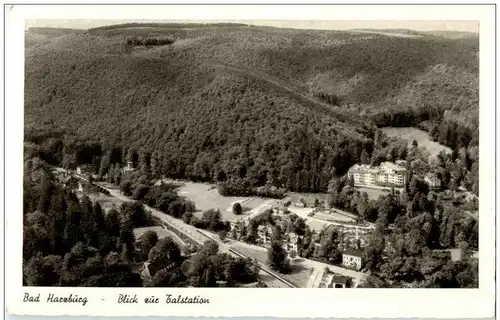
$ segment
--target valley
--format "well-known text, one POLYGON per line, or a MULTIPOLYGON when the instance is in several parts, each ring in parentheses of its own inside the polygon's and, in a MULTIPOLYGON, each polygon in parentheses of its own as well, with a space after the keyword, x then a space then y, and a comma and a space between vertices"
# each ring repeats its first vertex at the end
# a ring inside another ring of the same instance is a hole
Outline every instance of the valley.
POLYGON ((478 260, 471 252, 478 251, 479 163, 479 117, 478 36, 454 37, 409 30, 304 30, 233 24, 125 24, 84 30, 33 28, 26 31, 24 162, 24 281, 31 285, 47 286, 210 287, 281 287, 340 288, 375 287, 468 288, 478 286, 478 260))

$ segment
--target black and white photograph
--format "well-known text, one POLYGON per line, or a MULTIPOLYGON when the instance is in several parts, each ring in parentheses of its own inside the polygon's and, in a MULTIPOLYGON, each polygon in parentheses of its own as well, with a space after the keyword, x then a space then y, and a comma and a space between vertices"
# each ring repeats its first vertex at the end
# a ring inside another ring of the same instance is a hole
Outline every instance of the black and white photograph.
MULTIPOLYGON (((489 171, 480 175, 480 140, 480 19, 437 20, 393 19, 376 20, 274 19, 147 19, 128 15, 126 19, 30 18, 24 19, 24 47, 22 145, 22 212, 8 212, 22 217, 22 274, 22 287, 161 288, 260 288, 321 289, 348 294, 345 290, 376 289, 480 289, 482 246, 495 243, 492 198, 495 144, 489 143, 489 171), (480 242, 480 220, 490 229, 489 239, 480 242), (491 197, 483 207, 484 193, 491 197)), ((178 303, 205 303, 199 293, 184 297, 170 296, 178 303)), ((65 298, 56 294, 42 300, 56 303, 65 298)), ((494 97, 490 94, 493 104, 481 106, 494 116, 494 97)), ((117 298, 128 304, 134 293, 117 298)), ((37 298, 26 292, 24 303, 37 298)), ((83 301, 75 290, 72 299, 83 301)), ((488 269, 495 268, 490 257, 488 269)))

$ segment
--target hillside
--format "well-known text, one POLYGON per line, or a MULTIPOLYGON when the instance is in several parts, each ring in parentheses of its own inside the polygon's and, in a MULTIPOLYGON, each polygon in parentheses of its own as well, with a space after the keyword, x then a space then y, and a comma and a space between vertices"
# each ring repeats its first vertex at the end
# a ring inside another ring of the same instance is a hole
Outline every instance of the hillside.
POLYGON ((91 29, 50 38, 30 29, 26 35, 25 122, 27 129, 63 130, 65 141, 92 140, 101 146, 94 156, 100 156, 112 147, 146 153, 146 157, 162 163, 160 172, 171 176, 205 180, 228 177, 244 177, 257 185, 269 182, 293 188, 303 180, 314 190, 322 189, 332 174, 341 174, 360 157, 363 149, 372 154, 374 126, 390 126, 399 123, 414 125, 427 120, 439 130, 468 130, 458 144, 456 134, 443 134, 441 143, 467 146, 477 135, 478 93, 478 39, 397 38, 380 35, 348 32, 283 29, 240 25, 134 25, 91 29), (127 45, 127 39, 166 37, 175 41, 172 45, 127 45), (453 122, 456 126, 446 126, 445 122, 453 122))

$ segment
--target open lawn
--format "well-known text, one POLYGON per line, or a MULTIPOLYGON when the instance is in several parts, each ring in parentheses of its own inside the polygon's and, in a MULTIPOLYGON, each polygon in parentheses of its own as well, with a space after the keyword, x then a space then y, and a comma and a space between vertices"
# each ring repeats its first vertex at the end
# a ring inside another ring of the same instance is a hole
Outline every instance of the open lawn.
POLYGON ((318 219, 328 221, 328 220, 332 220, 342 222, 350 222, 355 220, 350 216, 348 216, 342 213, 333 210, 331 211, 327 211, 326 210, 315 213, 314 217, 318 219))
POLYGON ((171 237, 177 244, 181 246, 185 246, 185 244, 177 235, 170 231, 160 226, 152 226, 148 227, 136 228, 133 231, 136 239, 139 239, 145 232, 150 231, 154 231, 158 234, 158 239, 166 238, 167 237, 171 237))
POLYGON ((262 263, 267 264, 267 249, 254 246, 248 245, 244 243, 233 241, 230 247, 236 251, 246 256, 256 260, 262 263))
POLYGON ((365 192, 368 194, 369 199, 373 200, 377 200, 380 196, 380 195, 384 195, 384 196, 388 194, 388 192, 383 190, 377 189, 365 188, 361 187, 357 189, 362 193, 365 192))
POLYGON ((322 229, 326 228, 329 224, 328 222, 324 222, 317 220, 310 219, 306 219, 306 224, 310 229, 315 231, 319 233, 322 229))
POLYGON ((111 209, 114 208, 118 210, 121 205, 123 202, 115 197, 106 195, 102 193, 90 193, 92 194, 88 194, 89 198, 93 202, 97 201, 101 206, 106 213, 111 209))
POLYGON ((407 141, 409 146, 411 147, 414 139, 415 139, 420 147, 425 149, 429 152, 431 157, 435 157, 443 150, 448 153, 452 153, 451 149, 438 143, 431 140, 428 133, 419 129, 411 127, 385 127, 380 130, 390 137, 397 137, 407 141))
POLYGON ((302 198, 307 204, 308 207, 313 206, 315 202, 316 199, 318 199, 322 205, 327 201, 328 197, 328 193, 308 193, 290 192, 288 195, 294 199, 298 199, 302 198))
MULTIPOLYGON (((296 259, 291 261, 290 264, 292 270, 290 274, 285 274, 279 273, 285 280, 289 281, 298 287, 306 288, 314 268, 311 267, 304 263, 305 260, 301 258, 296 259)), ((267 265, 267 249, 249 245, 242 243, 233 242, 231 248, 240 253, 246 256, 256 260, 262 263, 267 265)))
POLYGON ((203 183, 185 182, 177 190, 178 195, 185 197, 194 202, 198 211, 195 215, 201 216, 202 212, 211 209, 220 209, 223 220, 233 221, 248 214, 248 211, 241 215, 233 215, 232 210, 228 210, 234 202, 240 202, 245 210, 250 210, 268 201, 268 199, 256 197, 250 199, 246 197, 226 197, 222 196, 218 193, 217 189, 208 184, 203 183), (244 201, 249 200, 248 203, 244 201))

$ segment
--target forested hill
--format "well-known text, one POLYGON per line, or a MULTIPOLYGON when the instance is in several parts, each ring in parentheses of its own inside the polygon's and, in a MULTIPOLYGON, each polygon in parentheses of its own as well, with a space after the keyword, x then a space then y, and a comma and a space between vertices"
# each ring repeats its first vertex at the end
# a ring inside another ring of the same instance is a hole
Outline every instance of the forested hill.
MULTIPOLYGON (((101 156, 116 147, 121 154, 142 153, 145 158, 161 162, 160 172, 171 176, 208 180, 235 176, 248 179, 257 185, 269 182, 293 188, 301 180, 309 182, 314 191, 334 174, 341 174, 361 157, 363 151, 373 153, 375 125, 416 125, 424 121, 429 123, 429 130, 445 128, 441 142, 463 148, 474 142, 477 130, 478 98, 478 39, 401 38, 349 32, 298 30, 223 24, 215 25, 172 25, 150 24, 99 28, 48 37, 34 29, 26 32, 25 122, 28 141, 40 134, 40 129, 61 132, 65 147, 63 162, 67 165, 89 160, 71 156, 72 147, 78 140, 97 145, 91 158, 101 156), (456 131, 467 131, 457 144, 456 131), (451 121, 455 126, 441 125, 451 121)), ((122 155, 114 161, 125 162, 122 155)))

